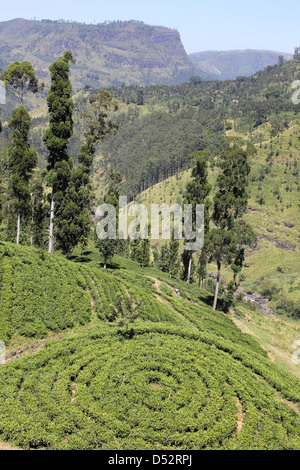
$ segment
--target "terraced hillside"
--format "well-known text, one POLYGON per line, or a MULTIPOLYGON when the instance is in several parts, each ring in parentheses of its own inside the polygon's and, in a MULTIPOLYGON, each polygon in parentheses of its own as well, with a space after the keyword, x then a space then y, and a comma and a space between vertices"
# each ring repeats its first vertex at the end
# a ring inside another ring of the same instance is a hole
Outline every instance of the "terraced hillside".
POLYGON ((0 259, 1 339, 7 342, 8 362, 0 367, 0 440, 27 449, 300 449, 300 381, 271 362, 267 354, 254 339, 240 331, 228 316, 209 307, 210 298, 194 286, 187 288, 184 282, 165 279, 162 274, 152 269, 144 271, 131 261, 125 270, 121 265, 106 272, 85 256, 77 263, 65 260, 58 255, 49 256, 33 249, 0 244, 0 259), (33 335, 44 338, 37 351, 12 360, 11 347, 23 341, 38 341, 25 338, 33 335), (126 308, 115 312, 120 298, 126 308), (130 305, 139 306, 135 320, 130 305))
MULTIPOLYGON (((106 321, 111 317, 111 307, 119 297, 124 299, 127 295, 126 285, 117 278, 92 266, 80 265, 70 262, 59 256, 50 256, 46 253, 24 247, 18 248, 11 244, 0 243, 0 296, 1 302, 0 335, 1 340, 6 342, 11 340, 14 335, 28 337, 45 337, 48 332, 57 332, 88 323, 95 319, 106 321)), ((143 307, 139 313, 141 317, 155 321, 167 320, 170 314, 167 308, 151 298, 147 292, 146 286, 150 281, 144 280, 144 287, 140 286, 138 292, 132 285, 131 290, 138 298, 143 291, 143 307)), ((176 322, 173 315, 171 320, 176 322)))

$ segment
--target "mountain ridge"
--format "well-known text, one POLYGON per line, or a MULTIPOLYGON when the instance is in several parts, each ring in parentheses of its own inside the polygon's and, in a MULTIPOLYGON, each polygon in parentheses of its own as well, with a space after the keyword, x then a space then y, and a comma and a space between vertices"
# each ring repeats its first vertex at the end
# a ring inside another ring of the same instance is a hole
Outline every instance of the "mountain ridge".
POLYGON ((275 65, 278 61, 280 55, 286 60, 290 60, 294 57, 291 53, 258 49, 247 49, 243 50, 214 50, 202 51, 189 54, 189 57, 198 68, 199 72, 204 72, 208 74, 214 79, 224 80, 227 79, 234 79, 238 76, 250 76, 270 65, 275 65))
MULTIPOLYGON (((179 32, 162 26, 150 26, 134 20, 121 22, 102 23, 97 25, 45 20, 39 21, 20 18, 0 23, 0 67, 5 68, 10 62, 27 60, 31 62, 37 73, 38 77, 48 83, 50 78, 48 69, 49 65, 67 50, 71 50, 76 60, 72 73, 72 80, 74 90, 89 86, 106 87, 110 85, 145 85, 162 83, 169 84, 182 82, 199 73, 196 68, 189 58, 182 44, 179 32)), ((203 78, 207 75, 200 73, 203 78)))

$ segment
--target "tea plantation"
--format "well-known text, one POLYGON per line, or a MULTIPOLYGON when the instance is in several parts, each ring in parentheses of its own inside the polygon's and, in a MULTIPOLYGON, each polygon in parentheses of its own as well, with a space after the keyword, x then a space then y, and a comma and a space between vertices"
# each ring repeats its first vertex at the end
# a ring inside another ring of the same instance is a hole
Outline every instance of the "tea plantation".
POLYGON ((112 269, 106 272, 94 263, 74 263, 56 255, 41 254, 38 250, 6 244, 0 244, 0 338, 8 347, 14 341, 47 339, 38 351, 0 366, 0 439, 26 449, 178 449, 300 449, 300 381, 270 361, 267 354, 252 337, 241 332, 224 312, 215 312, 198 298, 195 286, 188 289, 183 282, 175 281, 181 295, 174 293, 174 280, 169 282, 157 271, 157 282, 146 277, 149 273, 139 269, 112 269), (128 323, 124 311, 117 315, 115 307, 120 300, 125 305, 129 298, 134 305, 140 305, 135 319, 128 323), (66 337, 49 339, 58 334, 66 337))

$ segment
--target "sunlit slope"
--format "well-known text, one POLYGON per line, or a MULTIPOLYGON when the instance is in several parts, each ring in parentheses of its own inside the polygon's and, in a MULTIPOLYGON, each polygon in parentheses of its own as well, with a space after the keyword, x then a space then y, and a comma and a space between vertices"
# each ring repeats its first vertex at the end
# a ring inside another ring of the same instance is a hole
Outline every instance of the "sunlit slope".
MULTIPOLYGON (((1 307, 0 324, 0 341, 9 342, 14 335, 26 337, 44 337, 51 332, 57 332, 89 323, 93 321, 108 321, 111 316, 112 307, 118 298, 124 298, 128 295, 125 282, 113 275, 91 266, 72 263, 57 255, 51 256, 38 250, 1 242, 0 247, 0 303, 1 307)), ((140 317, 154 321, 172 320, 175 324, 179 322, 178 318, 164 305, 148 293, 147 288, 152 282, 145 280, 136 292, 133 284, 132 290, 137 297, 143 298, 143 306, 140 312, 140 317)))
MULTIPOLYGON (((258 243, 255 250, 247 252, 246 265, 243 272, 246 276, 245 286, 257 290, 269 287, 269 282, 277 289, 287 298, 300 303, 300 244, 300 181, 299 177, 300 165, 300 124, 297 116, 291 126, 278 136, 256 144, 258 152, 252 159, 252 167, 250 179, 250 196, 249 205, 245 218, 254 228, 258 237, 258 243)), ((170 178, 148 189, 137 197, 137 201, 145 204, 150 208, 151 203, 181 203, 187 182, 192 174, 190 170, 170 178)), ((210 170, 210 180, 214 187, 219 170, 215 167, 210 170)), ((256 132, 265 138, 269 137, 268 129, 263 127, 256 132)), ((224 270, 222 274, 229 277, 231 272, 224 270)), ((230 132, 231 135, 246 137, 242 134, 230 132)))

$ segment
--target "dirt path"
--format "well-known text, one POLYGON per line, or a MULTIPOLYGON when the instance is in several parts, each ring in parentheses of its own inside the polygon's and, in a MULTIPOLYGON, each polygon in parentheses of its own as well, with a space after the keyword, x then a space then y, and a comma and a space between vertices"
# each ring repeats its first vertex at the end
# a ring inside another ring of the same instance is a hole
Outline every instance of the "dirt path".
POLYGON ((286 399, 283 399, 281 396, 277 395, 277 399, 283 403, 285 403, 286 404, 299 413, 300 411, 299 406, 298 406, 292 402, 286 399))
MULTIPOLYGON (((255 338, 260 345, 267 353, 269 358, 272 363, 276 363, 277 359, 279 358, 287 363, 292 373, 297 377, 299 377, 299 369, 295 367, 291 367, 290 362, 290 358, 288 354, 280 349, 273 345, 268 347, 268 348, 263 345, 258 335, 252 330, 250 324, 249 327, 244 323, 231 314, 231 319, 240 330, 243 333, 247 334, 255 338)), ((156 290, 158 294, 154 296, 161 302, 164 303, 185 318, 180 312, 172 306, 170 302, 161 296, 162 293, 160 289, 160 286, 163 282, 154 277, 150 276, 145 276, 153 281, 152 285, 156 290)), ((273 317, 270 312, 272 311, 267 307, 263 301, 263 307, 261 311, 264 316, 273 317)), ((251 317, 246 314, 245 317, 247 321, 251 321, 251 317)), ((196 304, 192 300, 184 299, 187 301, 196 304)), ((178 295, 172 287, 174 295, 178 295)), ((266 300, 261 298, 258 300, 259 304, 261 300, 266 300)), ((193 327, 198 328, 191 322, 190 322, 193 327)))
POLYGON ((73 333, 68 333, 70 334, 56 334, 48 338, 42 339, 38 341, 33 343, 27 344, 18 348, 19 349, 8 349, 6 353, 7 354, 6 359, 6 363, 16 360, 29 354, 37 351, 43 348, 47 342, 57 339, 61 339, 71 335, 73 333))
POLYGON ((154 281, 152 285, 157 291, 158 292, 160 293, 160 289, 159 288, 162 282, 158 279, 151 276, 144 276, 153 281, 154 281))
MULTIPOLYGON (((156 299, 168 306, 171 309, 179 315, 186 320, 188 319, 178 310, 166 299, 160 295, 159 294, 162 294, 159 287, 162 283, 163 282, 158 279, 150 276, 144 276, 153 281, 154 281, 152 285, 156 290, 159 293, 155 295, 156 299)), ((188 320, 190 324, 194 329, 198 329, 198 328, 194 323, 189 320, 188 320)), ((175 290, 175 289, 172 288, 173 292, 173 294, 177 296, 178 298, 178 295, 175 290)))
POLYGON ((8 443, 4 442, 1 442, 0 440, 0 450, 20 450, 22 449, 13 446, 8 443))
POLYGON ((237 423, 236 432, 241 432, 243 425, 243 409, 242 404, 238 397, 236 397, 238 413, 237 414, 237 423))

